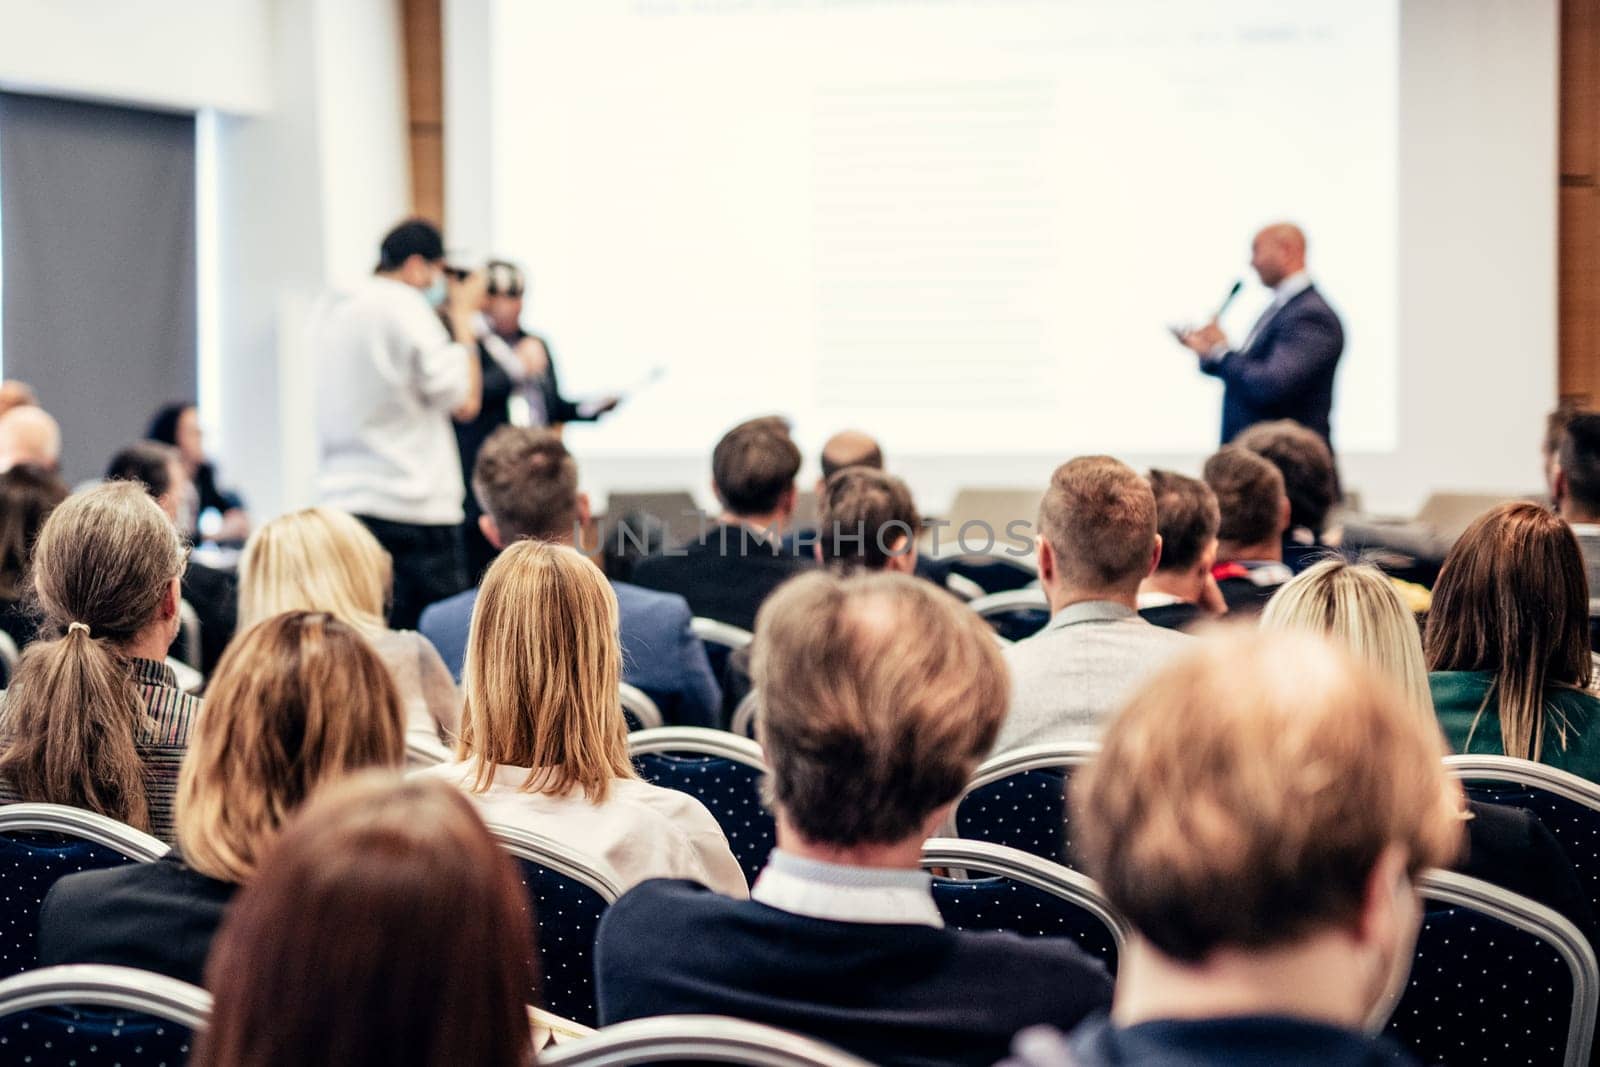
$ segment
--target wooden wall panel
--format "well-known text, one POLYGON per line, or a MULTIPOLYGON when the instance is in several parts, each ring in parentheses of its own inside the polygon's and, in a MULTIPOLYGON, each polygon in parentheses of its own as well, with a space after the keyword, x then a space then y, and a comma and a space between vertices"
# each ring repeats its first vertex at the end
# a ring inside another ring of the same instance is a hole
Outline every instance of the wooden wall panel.
POLYGON ((1563 0, 1561 9, 1559 261, 1559 391, 1563 400, 1587 407, 1600 409, 1600 0, 1563 0))
POLYGON ((404 30, 413 213, 445 225, 444 206, 442 0, 395 0, 401 5, 404 30))

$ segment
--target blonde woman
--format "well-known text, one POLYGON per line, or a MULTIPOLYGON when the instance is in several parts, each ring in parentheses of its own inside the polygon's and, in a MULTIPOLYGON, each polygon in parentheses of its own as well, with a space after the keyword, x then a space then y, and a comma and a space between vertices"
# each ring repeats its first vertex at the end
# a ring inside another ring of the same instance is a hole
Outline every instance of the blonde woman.
POLYGON ((54 508, 34 544, 33 581, 42 615, 41 636, 23 652, 0 712, 0 803, 31 801, 83 807, 172 841, 173 803, 180 764, 202 703, 181 690, 164 658, 179 628, 180 583, 187 555, 170 520, 139 484, 111 483, 77 494, 54 508))
POLYGON ((70 875, 60 880, 42 902, 39 937, 41 964, 98 963, 136 967, 199 984, 211 940, 238 886, 250 882, 287 817, 319 786, 363 767, 399 768, 404 754, 403 715, 398 694, 384 664, 356 630, 329 614, 300 612, 273 617, 238 635, 220 662, 182 768, 177 804, 177 851, 160 861, 70 875))
MULTIPOLYGON (((1392 581, 1376 568, 1335 559, 1316 564, 1280 588, 1262 613, 1260 625, 1263 630, 1298 631, 1327 635, 1398 686, 1411 708, 1437 728, 1420 631, 1392 581)), ((1587 934, 1595 933, 1594 912, 1564 851, 1537 817, 1523 809, 1469 800, 1465 850, 1456 869, 1539 901, 1567 916, 1587 934)))
POLYGON ((729 896, 746 897, 745 879, 717 823, 697 799, 640 781, 628 758, 625 722, 619 705, 620 655, 617 600, 600 570, 572 548, 523 540, 506 548, 485 575, 473 613, 464 671, 466 702, 457 761, 416 772, 456 784, 478 803, 487 822, 516 826, 552 838, 608 866, 625 888, 649 878, 691 878, 729 896))
POLYGON ((374 646, 390 670, 405 705, 408 737, 453 742, 460 723, 461 699, 448 669, 431 643, 415 631, 387 629, 383 618, 392 578, 390 557, 372 534, 353 516, 327 508, 311 508, 279 517, 259 528, 247 541, 239 564, 239 625, 241 629, 270 616, 290 610, 326 611, 359 630, 374 646))

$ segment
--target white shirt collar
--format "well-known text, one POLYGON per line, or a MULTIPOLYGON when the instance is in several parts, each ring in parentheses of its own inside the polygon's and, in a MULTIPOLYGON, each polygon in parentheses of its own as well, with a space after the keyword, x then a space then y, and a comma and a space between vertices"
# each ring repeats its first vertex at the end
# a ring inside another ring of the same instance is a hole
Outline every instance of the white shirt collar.
POLYGON ((1273 304, 1280 307, 1285 304, 1291 299, 1311 287, 1312 281, 1306 271, 1301 270, 1283 279, 1274 289, 1273 304))
POLYGON ((926 872, 840 865, 795 856, 777 849, 751 889, 750 899, 788 913, 829 921, 876 924, 921 925, 942 928, 944 924, 930 892, 931 878, 926 872))

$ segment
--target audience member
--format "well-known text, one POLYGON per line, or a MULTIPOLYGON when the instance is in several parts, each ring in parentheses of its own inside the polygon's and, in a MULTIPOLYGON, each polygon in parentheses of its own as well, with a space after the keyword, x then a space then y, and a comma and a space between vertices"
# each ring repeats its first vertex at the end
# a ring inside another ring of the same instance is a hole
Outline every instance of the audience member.
POLYGON ((1564 402, 1546 416, 1544 433, 1541 442, 1541 456, 1545 487, 1553 505, 1557 497, 1555 483, 1559 462, 1559 451, 1566 432, 1567 425, 1577 416, 1591 413, 1581 408, 1564 402))
POLYGON ((0 472, 22 465, 33 466, 52 473, 58 472, 61 452, 61 430, 55 419, 41 408, 33 404, 21 404, 9 408, 0 418, 0 472))
POLYGON ((1102 753, 1071 783, 1074 836, 1086 868, 1134 931, 1119 960, 1117 1000, 1109 1018, 1089 1023, 1068 1037, 1038 1029, 1018 1036, 1012 1067, 1147 1065, 1151 1067, 1408 1063, 1399 1049, 1362 1031, 1373 1008, 1398 991, 1409 970, 1422 911, 1414 886, 1421 870, 1450 863, 1459 841, 1459 789, 1443 775, 1440 739, 1399 690, 1345 654, 1308 635, 1242 633, 1204 641, 1143 686, 1106 732, 1102 753))
POLYGON ((461 534, 463 475, 451 419, 464 422, 479 414, 482 381, 474 324, 485 297, 485 278, 477 273, 458 282, 447 281, 443 237, 432 223, 413 218, 386 234, 374 275, 354 289, 323 302, 310 329, 313 360, 319 371, 317 390, 320 503, 358 516, 393 559, 394 589, 388 622, 397 629, 413 628, 423 607, 470 586, 461 534), (452 325, 449 331, 441 322, 441 311, 452 325))
POLYGON ((608 868, 624 888, 651 877, 686 877, 733 896, 747 896, 746 881, 719 825, 697 799, 641 781, 629 760, 625 722, 619 702, 620 652, 616 596, 598 568, 573 548, 525 539, 506 546, 485 575, 474 610, 465 667, 466 707, 456 761, 418 771, 419 775, 444 780, 465 790, 490 823, 522 827, 556 840, 608 868))
POLYGON ((1165 470, 1152 469, 1148 477, 1154 497, 1161 553, 1157 568, 1141 582, 1137 602, 1139 613, 1145 620, 1160 627, 1187 631, 1199 623, 1226 614, 1227 606, 1213 576, 1220 519, 1216 496, 1204 482, 1165 470))
POLYGON ((1590 599, 1600 596, 1600 414, 1580 414, 1569 418, 1557 449, 1551 480, 1552 500, 1559 514, 1570 526, 1584 558, 1590 599))
POLYGON ((1109 456, 1079 457, 1057 468, 1041 504, 1036 542, 1041 585, 1053 616, 1042 631, 1008 647, 1005 653, 1015 685, 1010 706, 995 751, 1042 743, 1096 740, 1105 721, 1142 677, 1184 646, 1189 637, 1151 624, 1136 613, 1139 585, 1155 570, 1161 551, 1152 485, 1130 468, 1109 456))
POLYGON ((184 505, 184 521, 180 528, 190 538, 202 537, 224 543, 241 543, 250 533, 250 520, 242 500, 237 493, 219 487, 214 465, 205 454, 198 410, 194 404, 181 402, 166 405, 154 416, 146 435, 148 439, 177 448, 190 486, 184 505), (204 529, 201 521, 208 512, 216 512, 217 518, 214 528, 204 529))
POLYGON ((345 513, 325 508, 311 508, 278 517, 258 528, 250 537, 239 560, 239 625, 241 629, 286 611, 324 611, 360 631, 386 664, 404 703, 407 736, 433 742, 453 740, 461 724, 461 696, 439 654, 425 637, 414 631, 389 629, 384 623, 384 607, 391 580, 390 559, 374 535, 363 524, 345 513))
POLYGON ((20 650, 32 642, 38 634, 39 619, 31 588, 33 550, 40 531, 50 514, 68 495, 68 489, 54 474, 29 466, 20 466, 0 474, 0 627, 20 650))
POLYGON ((829 476, 819 494, 819 524, 815 551, 819 562, 842 573, 863 570, 914 574, 918 557, 915 540, 921 521, 909 489, 902 480, 872 467, 849 466, 829 476))
POLYGON ((782 551, 781 534, 793 513, 801 455, 782 420, 764 416, 738 425, 722 437, 713 454, 713 487, 723 510, 717 523, 696 540, 675 551, 637 561, 632 578, 639 585, 683 596, 696 616, 708 617, 749 631, 762 601, 785 580, 815 565, 813 560, 782 551))
MULTIPOLYGON (((214 670, 234 632, 237 609, 237 580, 235 574, 188 559, 185 570, 182 589, 183 597, 194 609, 199 622, 201 647, 199 661, 189 665, 207 675, 214 670)), ((178 529, 182 530, 185 502, 191 493, 187 473, 177 449, 154 441, 143 441, 124 448, 113 457, 106 472, 107 480, 136 482, 143 485, 178 529)))
POLYGON ((1228 444, 1207 460, 1202 476, 1217 497, 1220 512, 1219 543, 1213 574, 1230 612, 1255 616, 1293 572, 1283 563, 1283 537, 1289 526, 1291 506, 1286 494, 1283 476, 1271 462, 1242 446, 1228 444))
POLYGON ((1538 761, 1600 782, 1600 699, 1588 691, 1593 673, 1588 636, 1588 592, 1582 555, 1572 531, 1556 516, 1535 503, 1507 503, 1491 510, 1473 522, 1447 555, 1434 594, 1426 628, 1425 643, 1434 706, 1449 743, 1456 752, 1506 755, 1538 761))
POLYGON ((72 496, 55 508, 39 533, 33 556, 34 590, 43 616, 39 638, 23 651, 0 712, 0 803, 35 801, 80 807, 114 818, 170 842, 173 838, 172 808, 180 764, 202 704, 181 690, 164 658, 179 629, 180 587, 186 554, 174 526, 138 485, 110 483, 72 496))
POLYGON ((198 1038, 193 1067, 524 1067, 533 1062, 524 999, 534 982, 532 940, 526 898, 511 861, 459 794, 437 783, 400 783, 376 772, 367 772, 320 792, 288 826, 257 879, 241 893, 217 936, 205 977, 214 996, 209 1025, 198 1038))
POLYGON ((603 1023, 670 1014, 731 1015, 810 1035, 878 1064, 991 1064, 1018 1028, 1045 1021, 1067 1028, 1110 1002, 1110 979, 1071 940, 946 930, 920 867, 921 844, 942 825, 977 764, 991 747, 1007 703, 1006 669, 987 625, 955 599, 907 576, 816 573, 794 580, 764 605, 757 628, 755 673, 764 704, 757 729, 770 766, 765 799, 777 818, 778 846, 747 901, 728 901, 687 882, 649 881, 615 903, 602 920, 596 951, 599 1009, 603 1023))
MULTIPOLYGON (((1433 728, 1437 728, 1420 634, 1414 614, 1404 605, 1393 581, 1374 567, 1332 559, 1315 564, 1279 589, 1262 614, 1260 624, 1265 631, 1293 631, 1325 635, 1400 688, 1410 707, 1433 728)), ((1470 816, 1464 827, 1466 845, 1456 869, 1544 903, 1570 919, 1589 937, 1597 927, 1592 907, 1564 850, 1537 816, 1525 809, 1473 801, 1468 804, 1470 816)))
POLYGON ((237 887, 252 881, 287 817, 320 785, 363 767, 399 767, 404 757, 399 697, 380 660, 355 629, 323 613, 298 612, 277 616, 241 632, 226 653, 211 686, 205 714, 199 716, 178 789, 177 850, 160 860, 62 877, 45 897, 40 915, 39 949, 42 964, 97 963, 137 967, 199 985, 210 942, 237 887))
POLYGON ((1325 538, 1329 513, 1340 501, 1342 495, 1335 460, 1326 440, 1319 434, 1292 420, 1282 419, 1253 425, 1239 436, 1234 443, 1265 458, 1275 466, 1283 477, 1290 508, 1289 529, 1283 534, 1283 562, 1297 573, 1328 555, 1331 551, 1325 538))
POLYGON ((13 379, 0 381, 0 417, 16 407, 39 404, 34 389, 26 383, 13 379))
MULTIPOLYGON (((594 525, 588 496, 580 491, 578 466, 555 431, 503 426, 479 448, 472 484, 482 510, 478 521, 483 537, 496 549, 525 538, 572 546, 581 538, 592 539, 594 525)), ((644 691, 655 702, 669 724, 717 727, 722 696, 701 641, 692 631, 690 610, 682 597, 614 580, 611 585, 618 604, 623 661, 622 680, 644 691)), ((471 618, 479 591, 475 588, 426 608, 419 623, 420 632, 438 649, 456 680, 461 678, 471 618)))

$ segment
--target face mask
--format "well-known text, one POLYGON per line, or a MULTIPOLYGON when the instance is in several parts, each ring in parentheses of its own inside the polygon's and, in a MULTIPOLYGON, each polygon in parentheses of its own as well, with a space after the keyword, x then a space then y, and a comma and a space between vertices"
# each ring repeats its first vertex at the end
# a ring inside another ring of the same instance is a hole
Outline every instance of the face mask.
POLYGON ((424 296, 432 307, 439 308, 445 304, 448 292, 445 279, 442 273, 435 276, 434 280, 424 292, 424 296))

